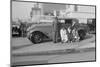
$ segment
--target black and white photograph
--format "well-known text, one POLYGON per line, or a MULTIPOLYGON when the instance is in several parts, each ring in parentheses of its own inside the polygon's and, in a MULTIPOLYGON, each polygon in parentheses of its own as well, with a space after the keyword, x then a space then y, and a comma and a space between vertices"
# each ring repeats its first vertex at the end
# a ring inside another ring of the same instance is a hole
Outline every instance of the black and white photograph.
POLYGON ((10 27, 11 37, 11 66, 14 67, 21 66, 40 65, 53 64, 68 63, 91 62, 95 62, 96 60, 96 6, 94 5, 73 4, 63 3, 55 3, 31 1, 22 1, 12 0, 11 3, 11 20, 10 24, 11 28, 10 27))

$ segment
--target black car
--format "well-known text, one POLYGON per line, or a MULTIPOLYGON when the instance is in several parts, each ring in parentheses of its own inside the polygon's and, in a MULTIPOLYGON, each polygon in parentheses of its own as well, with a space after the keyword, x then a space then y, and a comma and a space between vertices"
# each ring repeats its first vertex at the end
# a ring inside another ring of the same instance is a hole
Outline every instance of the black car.
POLYGON ((19 25, 12 25, 12 37, 20 37, 21 36, 21 32, 20 27, 19 25))

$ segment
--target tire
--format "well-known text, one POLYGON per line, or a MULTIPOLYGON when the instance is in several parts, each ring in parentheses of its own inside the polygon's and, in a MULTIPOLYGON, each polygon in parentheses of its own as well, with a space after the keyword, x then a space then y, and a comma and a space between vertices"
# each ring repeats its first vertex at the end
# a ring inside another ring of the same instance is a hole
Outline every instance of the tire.
POLYGON ((78 32, 80 39, 81 40, 85 39, 86 33, 84 30, 79 30, 78 32))
POLYGON ((32 42, 33 43, 35 44, 40 43, 43 41, 42 34, 39 32, 35 32, 33 33, 32 34, 32 35, 30 39, 32 42))

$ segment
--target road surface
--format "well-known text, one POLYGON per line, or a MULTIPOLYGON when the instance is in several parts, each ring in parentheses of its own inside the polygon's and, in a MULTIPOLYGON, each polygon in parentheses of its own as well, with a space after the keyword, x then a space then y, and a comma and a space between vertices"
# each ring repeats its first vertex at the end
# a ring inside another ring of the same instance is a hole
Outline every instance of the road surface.
POLYGON ((64 53, 66 54, 60 54, 60 53, 57 55, 47 55, 33 56, 26 56, 16 57, 12 57, 13 60, 12 61, 14 65, 23 65, 36 64, 41 64, 54 63, 68 62, 72 62, 83 61, 94 61, 95 59, 95 51, 91 51, 87 52, 77 53, 68 54, 64 53))
MULTIPOLYGON (((65 52, 60 52, 53 54, 55 53, 51 54, 53 53, 49 54, 47 54, 35 55, 29 54, 31 55, 27 55, 23 56, 25 55, 21 56, 14 56, 12 53, 11 61, 13 65, 25 65, 36 64, 40 64, 55 63, 67 62, 71 62, 86 61, 95 61, 96 60, 95 57, 96 59, 95 53, 95 49, 91 49, 93 50, 85 51, 86 52, 82 51, 81 53, 81 51, 69 53, 65 52)), ((34 45, 28 40, 24 38, 23 40, 23 38, 15 39, 17 38, 13 39, 12 46, 12 52, 14 52, 19 51, 19 52, 23 50, 24 51, 22 52, 27 51, 31 49, 31 51, 34 51, 36 49, 40 50, 36 47, 43 47, 43 44, 45 47, 45 43, 46 44, 47 48, 45 49, 50 48, 50 46, 53 46, 53 45, 59 47, 57 46, 62 47, 66 46, 67 45, 65 44, 66 45, 62 44, 61 46, 61 43, 56 45, 57 44, 50 45, 48 44, 50 43, 52 42, 49 42, 40 44, 36 44, 34 45), (47 45, 48 45, 49 45, 48 47, 47 45)), ((95 45, 95 37, 94 35, 91 39, 87 39, 79 43, 78 44, 78 45, 82 45, 82 44, 85 45, 89 43, 87 42, 93 42, 95 45)), ((70 45, 68 46, 75 44, 73 45, 77 45, 77 44, 78 43, 71 43, 73 44, 68 44, 67 46, 70 45)))

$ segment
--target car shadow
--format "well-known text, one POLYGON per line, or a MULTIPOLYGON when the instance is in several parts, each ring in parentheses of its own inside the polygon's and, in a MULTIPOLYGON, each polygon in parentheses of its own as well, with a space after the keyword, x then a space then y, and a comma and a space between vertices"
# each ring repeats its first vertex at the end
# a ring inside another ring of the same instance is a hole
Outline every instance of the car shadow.
MULTIPOLYGON (((81 41, 92 38, 94 36, 90 35, 87 35, 83 40, 79 40, 81 41)), ((51 40, 47 39, 49 40, 43 40, 43 42, 41 43, 49 42, 53 41, 51 40)), ((60 38, 57 43, 61 42, 60 38)))
POLYGON ((47 40, 43 40, 42 43, 49 42, 53 41, 49 39, 47 40))

